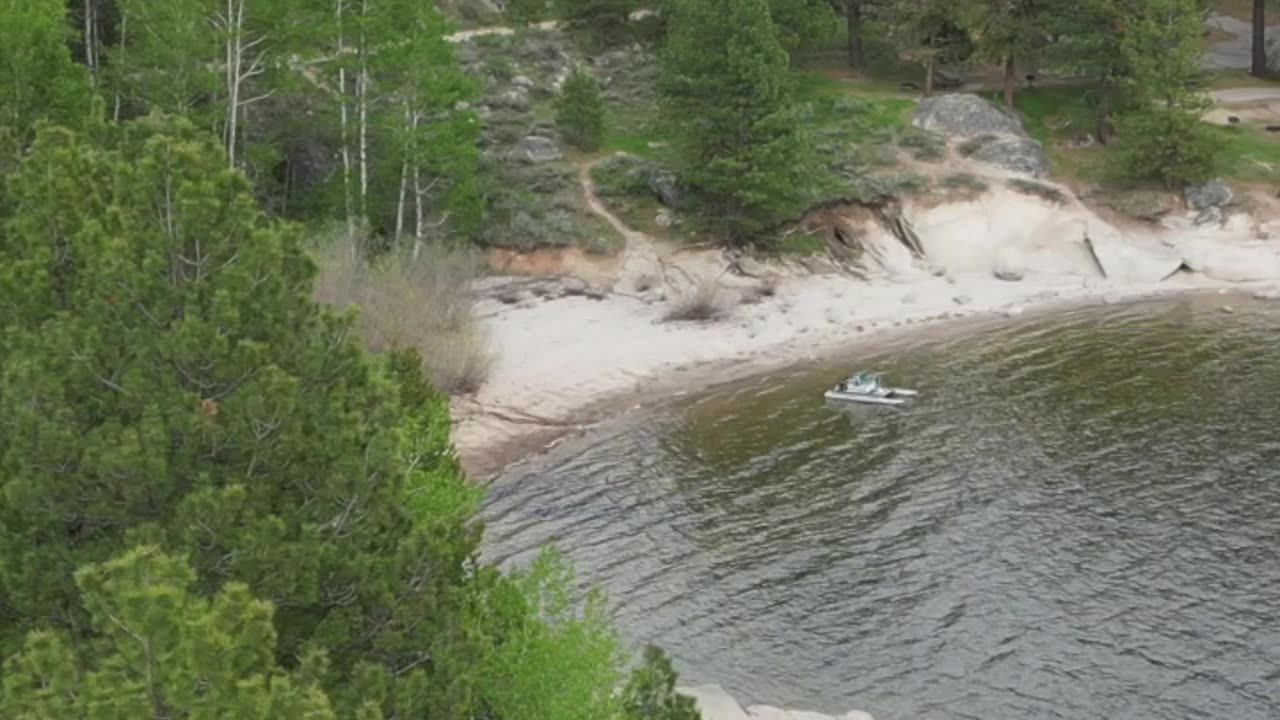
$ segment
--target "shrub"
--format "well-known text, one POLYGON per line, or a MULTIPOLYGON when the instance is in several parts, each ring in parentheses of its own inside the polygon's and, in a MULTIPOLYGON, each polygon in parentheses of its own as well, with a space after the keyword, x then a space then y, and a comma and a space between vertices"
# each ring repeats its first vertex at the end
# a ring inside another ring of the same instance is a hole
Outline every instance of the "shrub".
POLYGON ((976 195, 986 191, 988 187, 987 183, 980 178, 968 173, 956 173, 947 176, 941 180, 941 186, 945 189, 971 195, 976 195))
POLYGON ((1056 204, 1062 204, 1066 202, 1066 196, 1058 189, 1048 185, 1020 178, 1012 178, 1007 181, 1007 185, 1012 189, 1020 193, 1037 197, 1056 204))
POLYGON ((913 156, 918 160, 930 162, 937 162, 945 158, 947 144, 945 138, 935 133, 912 126, 908 126, 900 131, 897 138, 897 143, 900 147, 911 149, 913 156))
POLYGON ((599 147, 604 131, 604 104, 601 98, 599 87, 593 76, 576 66, 565 81, 560 95, 556 101, 556 123, 564 140, 569 144, 583 150, 592 151, 599 147))
POLYGON ((1215 171, 1215 144, 1210 131, 1197 115, 1175 108, 1152 107, 1136 110, 1117 119, 1118 147, 1115 169, 1125 177, 1137 180, 1156 180, 1171 188, 1202 182, 1213 176, 1215 171))
POLYGON ((603 197, 618 196, 649 196, 653 194, 650 182, 661 171, 655 164, 630 154, 617 153, 595 165, 591 171, 592 178, 596 185, 597 194, 603 197))
POLYGON ((486 334, 476 319, 467 285, 481 273, 482 261, 476 253, 427 244, 415 256, 411 251, 391 253, 371 265, 364 262, 349 242, 332 242, 319 260, 320 272, 316 282, 316 299, 339 308, 359 306, 361 310, 355 329, 370 350, 377 352, 411 348, 417 351, 432 382, 440 390, 454 395, 475 393, 486 379, 493 359, 486 334))
POLYGON ((969 157, 978 152, 978 151, 998 138, 993 135, 985 134, 970 138, 961 143, 957 148, 962 156, 969 157))
POLYGON ((694 282, 691 286, 680 292, 672 302, 665 316, 665 321, 708 321, 722 318, 729 312, 731 302, 724 289, 716 278, 704 277, 694 282))

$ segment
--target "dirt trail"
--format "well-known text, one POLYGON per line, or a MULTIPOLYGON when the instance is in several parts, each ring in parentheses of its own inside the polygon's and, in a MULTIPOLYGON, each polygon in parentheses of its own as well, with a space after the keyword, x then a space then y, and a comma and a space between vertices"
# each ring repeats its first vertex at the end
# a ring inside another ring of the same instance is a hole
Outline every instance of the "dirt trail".
POLYGON ((605 221, 625 239, 616 286, 618 290, 628 291, 641 288, 636 286, 647 284, 645 279, 652 281, 665 274, 663 269, 666 264, 660 243, 648 234, 632 229, 607 208, 598 196, 591 172, 594 167, 607 158, 603 158, 581 166, 579 176, 586 205, 590 211, 605 221))

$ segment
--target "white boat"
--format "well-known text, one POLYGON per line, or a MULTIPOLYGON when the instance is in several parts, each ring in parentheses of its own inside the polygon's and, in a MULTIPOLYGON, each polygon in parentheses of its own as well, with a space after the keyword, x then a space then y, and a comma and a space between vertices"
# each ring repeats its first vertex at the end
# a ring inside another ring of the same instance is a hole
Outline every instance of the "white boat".
POLYGON ((906 403, 908 398, 918 397, 918 392, 910 389, 885 387, 881 382, 879 376, 865 371, 857 373, 825 393, 824 398, 833 401, 898 406, 906 403))

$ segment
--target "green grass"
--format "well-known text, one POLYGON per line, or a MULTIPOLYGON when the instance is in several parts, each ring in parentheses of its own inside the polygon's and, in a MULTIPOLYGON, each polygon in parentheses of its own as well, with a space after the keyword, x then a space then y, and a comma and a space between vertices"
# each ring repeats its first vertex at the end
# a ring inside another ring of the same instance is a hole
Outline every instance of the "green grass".
POLYGON ((1220 173, 1223 177, 1244 182, 1274 182, 1280 179, 1280 138, 1259 128, 1249 127, 1232 127, 1210 126, 1210 132, 1216 143, 1215 156, 1220 164, 1220 173))

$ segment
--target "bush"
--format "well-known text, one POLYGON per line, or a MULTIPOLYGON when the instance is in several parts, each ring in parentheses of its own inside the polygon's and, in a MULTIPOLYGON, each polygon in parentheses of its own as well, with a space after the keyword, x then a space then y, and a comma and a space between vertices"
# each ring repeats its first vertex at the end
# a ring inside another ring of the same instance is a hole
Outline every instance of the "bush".
POLYGON ((560 95, 556 101, 556 123, 564 140, 569 144, 582 150, 591 151, 598 148, 604 133, 604 118, 605 110, 598 85, 593 76, 576 66, 565 81, 560 95))
POLYGON ((897 138, 897 144, 901 147, 911 149, 914 157, 918 160, 930 162, 937 162, 945 158, 947 143, 945 138, 936 133, 909 126, 900 131, 897 138))
POLYGON ((454 395, 475 393, 487 378, 493 359, 488 339, 475 316, 467 285, 481 273, 482 263, 477 253, 426 244, 416 256, 410 252, 392 253, 370 265, 362 260, 350 242, 332 242, 319 260, 320 272, 315 285, 318 300, 338 308, 361 307, 355 330, 374 353, 409 348, 417 351, 431 380, 437 389, 454 395))
POLYGON ((1008 187, 1020 193, 1037 197, 1056 204, 1062 204, 1066 202, 1066 196, 1059 190, 1051 186, 1036 182, 1019 178, 1012 178, 1007 181, 1008 187))
POLYGON ((719 319, 728 314, 731 303, 729 297, 716 278, 703 277, 678 294, 671 304, 665 316, 665 321, 707 321, 719 319))
POLYGON ((1171 188, 1207 181, 1216 171, 1214 140, 1210 132, 1197 116, 1177 108, 1156 107, 1133 111, 1117 119, 1118 142, 1115 171, 1127 178, 1137 180, 1155 180, 1171 188))
POLYGON ((591 176, 596 185, 597 194, 603 197, 630 196, 639 196, 648 197, 654 194, 651 183, 654 178, 663 172, 656 164, 630 154, 617 153, 595 165, 591 171, 591 176))
POLYGON ((985 134, 970 138, 961 143, 957 148, 961 155, 968 157, 972 156, 984 147, 999 138, 993 135, 985 134))
POLYGON ((956 173, 947 176, 941 180, 940 184, 944 189, 969 195, 976 195, 986 191, 988 187, 987 183, 980 178, 968 173, 956 173))

